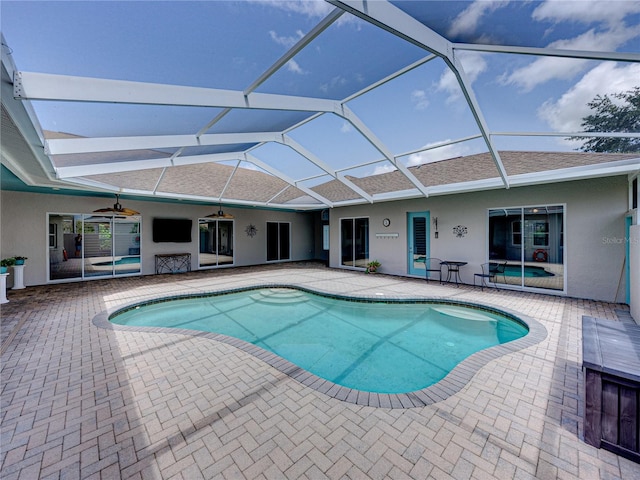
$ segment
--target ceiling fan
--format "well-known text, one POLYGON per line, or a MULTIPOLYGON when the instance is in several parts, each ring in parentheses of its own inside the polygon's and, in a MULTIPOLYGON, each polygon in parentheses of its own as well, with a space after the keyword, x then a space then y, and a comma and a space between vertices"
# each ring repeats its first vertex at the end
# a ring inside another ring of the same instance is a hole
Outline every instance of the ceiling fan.
POLYGON ((213 213, 209 215, 206 216, 206 218, 220 218, 231 219, 235 217, 232 214, 224 213, 222 209, 221 204, 217 213, 213 213))
POLYGON ((115 194, 116 198, 116 202, 113 207, 94 210, 94 213, 101 213, 112 212, 127 216, 138 215, 141 213, 128 208, 123 208, 119 201, 119 194, 115 194))

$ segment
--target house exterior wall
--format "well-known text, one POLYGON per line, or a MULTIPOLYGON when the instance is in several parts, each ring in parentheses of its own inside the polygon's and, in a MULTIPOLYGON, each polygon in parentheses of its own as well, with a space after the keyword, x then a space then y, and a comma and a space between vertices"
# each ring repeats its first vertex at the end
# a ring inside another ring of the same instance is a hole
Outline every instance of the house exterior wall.
MULTIPOLYGON (((330 242, 329 263, 330 267, 340 267, 340 248, 339 227, 341 217, 369 217, 370 258, 381 261, 383 273, 408 276, 407 243, 407 212, 430 212, 430 218, 438 217, 439 238, 435 238, 432 224, 430 231, 430 255, 445 259, 468 261, 461 271, 464 283, 473 283, 473 273, 480 272, 480 264, 487 261, 488 226, 487 211, 493 208, 558 204, 565 205, 566 227, 565 237, 566 295, 615 302, 625 302, 625 241, 617 241, 625 238, 625 216, 628 211, 628 178, 623 176, 553 184, 498 190, 335 208, 330 211, 330 242), (467 226, 467 234, 461 238, 451 233, 456 225, 467 226), (376 238, 376 233, 398 233, 397 237, 376 238), (390 218, 391 224, 387 227, 382 225, 383 218, 390 218)), ((102 197, 86 197, 1 191, 0 257, 21 255, 29 257, 24 272, 24 281, 27 286, 47 283, 47 213, 87 213, 110 204, 112 200, 102 197)), ((234 214, 235 267, 266 263, 266 221, 291 222, 291 261, 320 259, 322 253, 322 230, 319 212, 300 213, 224 207, 225 212, 234 214), (248 224, 257 226, 257 236, 249 237, 243 231, 248 224)), ((143 275, 155 273, 155 254, 189 252, 192 256, 192 269, 198 269, 198 232, 197 219, 212 213, 217 207, 127 200, 123 204, 142 213, 142 228, 141 241, 143 275), (151 227, 153 217, 193 219, 193 242, 189 244, 157 244, 152 242, 151 227)), ((638 267, 638 253, 636 247, 631 258, 631 294, 635 309, 633 315, 638 319, 638 267)), ((637 227, 631 231, 638 238, 637 227)), ((13 285, 11 275, 7 286, 13 285)))
POLYGON ((626 281, 624 273, 625 245, 616 239, 624 239, 625 217, 628 210, 628 180, 626 176, 602 178, 508 189, 477 192, 331 209, 330 262, 331 267, 340 267, 340 218, 368 217, 370 232, 370 258, 379 260, 382 264, 381 272, 396 275, 408 275, 407 243, 407 213, 429 211, 431 219, 438 217, 439 239, 434 238, 433 224, 430 233, 430 256, 448 260, 457 260, 469 262, 460 271, 464 283, 473 283, 473 274, 481 271, 480 265, 487 261, 488 225, 488 210, 494 208, 565 204, 566 230, 564 234, 567 295, 576 297, 614 302, 625 302, 626 281), (468 233, 463 237, 454 236, 452 229, 458 225, 466 226, 468 233), (399 233, 396 238, 376 238, 375 233, 399 233), (382 222, 385 217, 391 219, 391 225, 385 228, 382 222))
POLYGON ((629 258, 630 288, 630 312, 636 323, 640 324, 640 224, 635 224, 630 226, 629 239, 629 258))
MULTIPOLYGON (((101 197, 88 197, 8 191, 2 191, 0 199, 0 258, 19 255, 28 257, 24 271, 25 286, 47 284, 47 265, 48 235, 47 213, 88 213, 115 203, 113 199, 101 197)), ((182 205, 178 203, 169 203, 120 200, 123 205, 141 212, 142 216, 141 237, 142 275, 155 274, 155 255, 166 253, 191 253, 193 270, 198 269, 198 219, 219 210, 217 206, 182 205), (192 222, 192 243, 154 243, 152 237, 152 221, 153 217, 172 218, 190 218, 192 222)), ((234 214, 235 267, 266 263, 266 221, 291 222, 291 261, 298 261, 315 259, 314 213, 300 213, 244 208, 224 208, 224 212, 234 214), (256 226, 257 233, 253 238, 247 235, 244 230, 249 223, 256 226)), ((8 288, 12 286, 12 274, 7 281, 8 288)))

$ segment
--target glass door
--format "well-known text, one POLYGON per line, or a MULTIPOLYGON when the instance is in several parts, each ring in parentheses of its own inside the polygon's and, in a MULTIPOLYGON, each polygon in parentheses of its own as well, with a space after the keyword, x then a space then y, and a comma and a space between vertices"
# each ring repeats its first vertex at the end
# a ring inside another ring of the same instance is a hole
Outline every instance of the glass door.
POLYGON ((108 276, 112 276, 114 271, 113 258, 113 227, 112 229, 113 218, 104 216, 93 216, 85 215, 82 230, 82 252, 84 271, 84 277, 108 276))
POLYGON ((69 279, 78 279, 82 278, 83 273, 82 255, 81 232, 82 224, 81 215, 67 214, 48 214, 48 242, 49 276, 50 281, 69 279), (80 243, 75 243, 77 238, 80 243))
POLYGON ((290 224, 287 222, 267 222, 267 261, 278 261, 290 259, 290 224))
POLYGON ((141 273, 140 248, 141 216, 118 216, 87 214, 59 214, 53 213, 48 215, 49 281, 79 278, 110 276, 141 273))
POLYGON ((491 263, 501 265, 506 265, 504 275, 496 276, 493 280, 498 283, 504 283, 514 285, 522 285, 522 268, 523 264, 522 247, 522 208, 507 208, 501 209, 489 210, 489 247, 488 258, 491 263))
POLYGON ((199 267, 209 267, 223 265, 230 265, 234 263, 233 234, 233 220, 223 220, 204 218, 199 219, 199 267))
POLYGON ((523 286, 530 287, 558 290, 563 290, 564 286, 563 237, 563 206, 537 206, 523 209, 524 228, 523 247, 524 266, 523 277, 523 286))
POLYGON ((341 265, 351 267, 366 268, 369 258, 369 218, 346 218, 340 220, 341 250, 341 265))
POLYGON ((113 247, 114 254, 113 263, 115 275, 120 275, 138 273, 141 271, 140 253, 140 217, 134 216, 129 217, 114 217, 113 229, 114 233, 113 238, 114 242, 113 247))
POLYGON ((497 283, 525 287, 555 290, 564 290, 564 206, 535 206, 533 207, 524 207, 493 209, 489 211, 489 250, 488 255, 489 261, 495 265, 505 265, 504 272, 500 271, 492 280, 497 283))
POLYGON ((408 258, 409 274, 414 275, 425 276, 425 262, 427 257, 429 257, 430 245, 429 241, 430 235, 430 212, 408 212, 408 233, 407 237, 409 242, 408 249, 408 258))

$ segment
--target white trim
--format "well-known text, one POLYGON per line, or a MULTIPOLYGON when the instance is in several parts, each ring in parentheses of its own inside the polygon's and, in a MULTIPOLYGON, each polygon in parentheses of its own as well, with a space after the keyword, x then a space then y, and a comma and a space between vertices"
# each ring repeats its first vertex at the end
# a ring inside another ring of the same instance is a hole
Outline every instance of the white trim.
POLYGON ((640 54, 627 52, 610 52, 578 50, 560 49, 533 47, 526 47, 507 45, 474 44, 462 43, 452 43, 452 49, 455 50, 475 51, 497 53, 518 54, 541 56, 585 59, 611 61, 636 62, 640 62, 640 54))
POLYGON ((320 98, 273 94, 255 93, 246 94, 242 91, 119 80, 18 71, 14 73, 13 97, 20 100, 69 101, 106 103, 208 107, 302 111, 315 112, 334 112, 338 110, 339 102, 320 98))

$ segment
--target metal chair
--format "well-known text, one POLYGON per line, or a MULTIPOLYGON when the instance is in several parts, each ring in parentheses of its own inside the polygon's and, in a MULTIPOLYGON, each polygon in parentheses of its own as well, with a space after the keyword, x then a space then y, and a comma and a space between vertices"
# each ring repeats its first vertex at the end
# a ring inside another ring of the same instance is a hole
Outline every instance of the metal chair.
POLYGON ((506 283, 505 272, 506 262, 503 263, 489 262, 481 264, 482 273, 474 273, 474 286, 477 286, 476 281, 477 277, 480 281, 481 290, 483 290, 484 286, 488 286, 487 281, 494 283, 494 287, 498 290, 497 284, 495 281, 496 276, 502 274, 504 279, 504 283, 506 283))
POLYGON ((439 281, 442 285, 442 266, 441 264, 442 260, 438 258, 433 257, 425 258, 426 279, 428 283, 431 272, 437 272, 439 276, 439 281))

